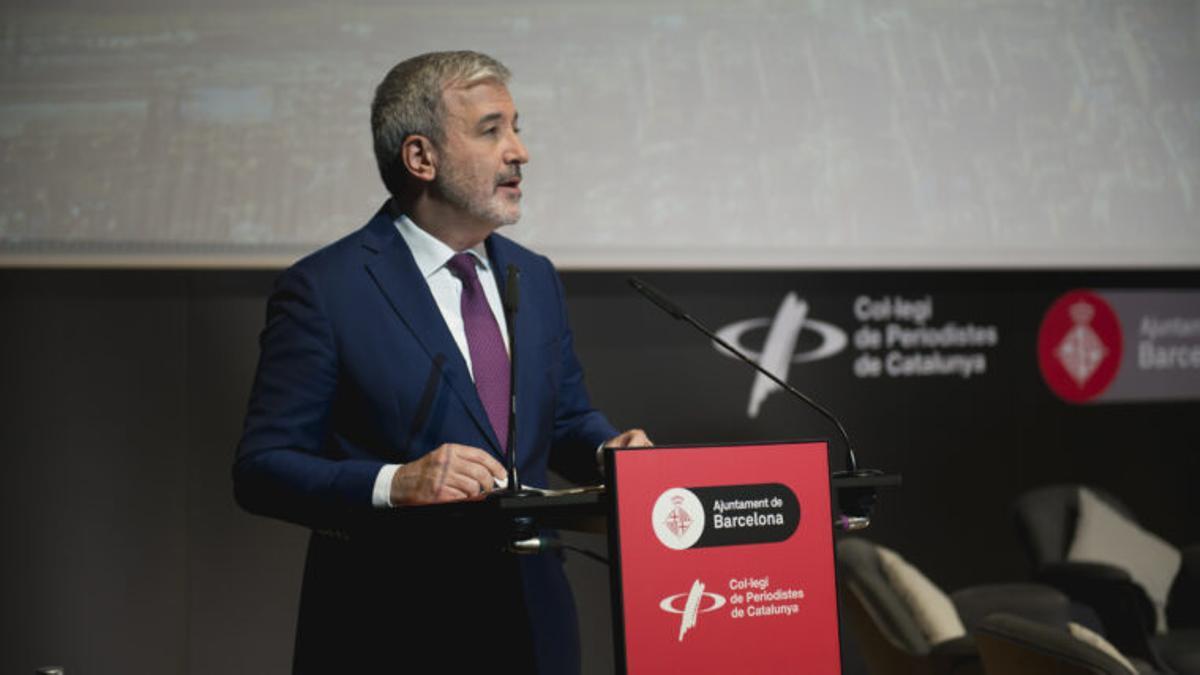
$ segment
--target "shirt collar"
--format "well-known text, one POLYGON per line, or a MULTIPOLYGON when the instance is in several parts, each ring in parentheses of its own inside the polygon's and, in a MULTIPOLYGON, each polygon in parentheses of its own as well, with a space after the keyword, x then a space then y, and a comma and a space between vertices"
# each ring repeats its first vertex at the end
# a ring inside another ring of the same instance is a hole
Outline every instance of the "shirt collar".
MULTIPOLYGON (((421 228, 406 215, 402 214, 394 220, 394 224, 410 250, 417 266, 424 278, 428 279, 442 269, 457 252, 443 242, 421 228)), ((491 272, 485 244, 481 243, 466 251, 472 254, 485 273, 491 272)))

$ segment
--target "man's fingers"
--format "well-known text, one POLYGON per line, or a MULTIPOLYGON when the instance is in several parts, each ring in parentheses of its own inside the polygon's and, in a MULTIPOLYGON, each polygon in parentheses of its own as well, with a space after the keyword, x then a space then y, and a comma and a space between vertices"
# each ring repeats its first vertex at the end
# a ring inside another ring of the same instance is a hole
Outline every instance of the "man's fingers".
POLYGON ((470 496, 493 490, 496 477, 504 477, 505 471, 498 461, 488 453, 478 448, 462 445, 448 444, 439 448, 447 460, 447 471, 445 483, 470 496))
POLYGON ((493 473, 482 463, 468 463, 464 465, 464 470, 478 486, 476 493, 492 491, 495 481, 493 473))
POLYGON ((435 496, 435 501, 439 502, 459 500, 465 499, 474 494, 469 495, 456 487, 449 485, 444 485, 435 496))
POLYGON ((442 487, 451 489, 465 496, 474 496, 480 494, 482 486, 479 481, 469 474, 461 472, 448 474, 446 481, 442 487))
POLYGON ((654 445, 643 430, 639 429, 631 429, 620 434, 609 441, 604 445, 607 447, 615 447, 619 448, 634 447, 646 447, 654 445))
POLYGON ((652 443, 644 431, 640 429, 634 429, 628 431, 624 434, 625 438, 625 447, 646 446, 654 445, 652 443))
MULTIPOLYGON (((498 478, 502 478, 506 476, 506 470, 494 456, 484 450, 470 446, 455 445, 456 456, 473 463, 482 466, 489 475, 498 478)), ((490 486, 492 481, 487 479, 486 483, 490 486)))
POLYGON ((448 443, 441 446, 417 460, 400 467, 393 480, 392 502, 396 504, 418 504, 448 501, 469 498, 494 489, 497 478, 502 479, 507 475, 505 469, 492 455, 476 447, 448 443))

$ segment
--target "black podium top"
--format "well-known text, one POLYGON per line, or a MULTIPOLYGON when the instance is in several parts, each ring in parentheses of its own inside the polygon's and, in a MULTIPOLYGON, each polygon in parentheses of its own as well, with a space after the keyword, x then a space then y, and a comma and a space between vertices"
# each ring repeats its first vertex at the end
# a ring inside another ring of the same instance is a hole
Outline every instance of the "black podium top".
MULTIPOLYGON (((566 530, 600 533, 605 532, 609 506, 608 492, 603 485, 561 490, 547 490, 524 496, 496 493, 477 499, 414 507, 405 507, 378 512, 371 520, 397 524, 431 524, 441 521, 447 526, 468 521, 475 525, 519 518, 532 518, 539 527, 566 530)), ((854 493, 902 485, 902 477, 897 474, 874 475, 849 477, 835 476, 831 480, 834 493, 854 493)))

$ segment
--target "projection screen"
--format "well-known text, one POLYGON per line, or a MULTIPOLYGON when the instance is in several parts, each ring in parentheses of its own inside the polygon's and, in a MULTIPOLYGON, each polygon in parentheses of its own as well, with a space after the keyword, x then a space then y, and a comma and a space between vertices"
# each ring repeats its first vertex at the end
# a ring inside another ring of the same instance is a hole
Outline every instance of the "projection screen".
POLYGON ((566 1, 334 3, 46 0, 6 5, 2 15, 0 265, 273 266, 286 263, 364 224, 386 198, 371 152, 368 109, 374 86, 396 61, 427 50, 469 48, 489 52, 509 65, 531 162, 526 168, 524 219, 504 232, 570 268, 670 268, 1196 266, 1200 260, 1200 19, 1193 0, 877 0, 566 1))

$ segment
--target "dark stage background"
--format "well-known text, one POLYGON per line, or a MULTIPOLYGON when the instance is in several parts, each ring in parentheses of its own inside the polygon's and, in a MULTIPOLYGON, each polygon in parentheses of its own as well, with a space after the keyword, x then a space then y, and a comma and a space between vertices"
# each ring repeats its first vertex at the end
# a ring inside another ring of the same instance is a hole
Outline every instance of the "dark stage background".
MULTIPOLYGON (((108 271, 0 270, 0 449, 0 538, 4 549, 0 591, 0 672, 28 673, 37 665, 62 664, 73 674, 284 672, 288 669, 306 532, 238 511, 231 494, 230 466, 257 354, 256 339, 274 271, 108 271)), ((900 551, 947 591, 976 582, 1024 579, 1027 572, 1010 520, 1008 506, 1021 490, 1052 481, 1082 481, 1100 486, 1126 500, 1148 527, 1177 545, 1200 541, 1196 420, 1200 403, 1192 400, 1073 406, 1055 397, 1041 381, 1035 352, 1039 322, 1051 303, 1069 288, 1200 290, 1200 272, 1186 271, 977 271, 648 273, 644 275, 715 328, 761 317, 740 336, 742 344, 758 352, 785 296, 793 291, 807 323, 791 353, 810 354, 823 344, 813 325, 832 325, 849 340, 838 354, 790 366, 789 380, 840 415, 855 441, 862 464, 904 474, 904 487, 884 495, 870 537, 900 551), (930 300, 929 325, 972 324, 994 328, 996 344, 963 351, 984 357, 985 371, 962 375, 856 378, 856 330, 871 324, 853 312, 858 297, 930 300)), ((580 353, 595 400, 619 427, 642 425, 659 444, 832 436, 829 424, 776 392, 765 398, 756 418, 747 413, 754 374, 632 293, 620 273, 574 272, 564 274, 580 353)), ((582 611, 587 673, 611 670, 606 568, 577 556, 568 563, 582 611)), ((602 537, 580 534, 575 541, 603 551, 602 537)))

